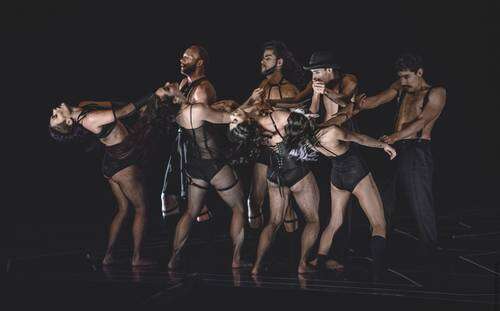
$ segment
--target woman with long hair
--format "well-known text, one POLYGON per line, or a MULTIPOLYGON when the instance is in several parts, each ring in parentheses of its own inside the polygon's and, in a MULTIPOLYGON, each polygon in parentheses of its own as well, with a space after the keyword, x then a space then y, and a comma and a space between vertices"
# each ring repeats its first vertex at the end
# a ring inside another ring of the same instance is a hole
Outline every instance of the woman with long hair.
POLYGON ((56 140, 60 142, 72 141, 87 135, 92 135, 104 145, 104 156, 102 162, 102 172, 109 184, 116 200, 118 209, 110 225, 109 236, 106 252, 102 261, 103 266, 115 263, 114 249, 118 235, 129 213, 129 203, 134 209, 134 219, 132 227, 133 239, 133 252, 131 262, 133 266, 151 265, 152 261, 145 259, 142 254, 142 249, 147 218, 147 206, 141 171, 139 164, 142 153, 143 140, 148 131, 150 120, 145 113, 135 125, 133 129, 127 128, 120 119, 147 108, 151 109, 160 102, 156 95, 151 95, 137 102, 119 106, 113 102, 100 102, 88 101, 82 102, 76 106, 71 106, 64 103, 53 109, 49 122, 49 134, 56 140))

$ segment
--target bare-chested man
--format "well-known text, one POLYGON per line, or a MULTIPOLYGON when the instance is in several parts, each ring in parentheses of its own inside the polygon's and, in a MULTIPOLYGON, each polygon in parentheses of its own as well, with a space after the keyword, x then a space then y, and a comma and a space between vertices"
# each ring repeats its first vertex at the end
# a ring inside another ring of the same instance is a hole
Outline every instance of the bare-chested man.
MULTIPOLYGON (((200 102, 209 105, 213 104, 216 100, 216 93, 215 89, 205 75, 209 59, 207 51, 202 46, 193 45, 184 52, 180 60, 180 71, 185 77, 180 83, 179 87, 184 96, 190 101, 200 102), (194 99, 195 93, 198 98, 194 99)), ((170 151, 171 156, 168 161, 167 169, 165 173, 164 184, 161 196, 162 204, 162 210, 164 217, 173 214, 177 214, 180 210, 179 201, 181 197, 186 197, 187 193, 186 185, 187 177, 185 174, 185 149, 186 147, 179 132, 170 151)), ((200 222, 208 220, 212 214, 205 204, 196 220, 200 222)))
MULTIPOLYGON (((279 41, 269 41, 263 45, 263 52, 261 62, 261 72, 265 78, 243 106, 258 105, 273 102, 272 106, 280 105, 282 100, 287 101, 295 98, 299 93, 297 86, 301 87, 303 75, 303 71, 299 64, 295 59, 284 43, 279 41)), ((248 212, 249 221, 251 228, 260 228, 263 224, 262 206, 265 198, 267 187, 266 176, 270 154, 264 148, 256 160, 253 170, 253 176, 250 189, 248 212)), ((298 227, 298 217, 289 203, 285 215, 285 223, 284 227, 287 232, 294 232, 298 227)))
POLYGON ((304 69, 311 70, 313 75, 312 80, 313 95, 311 105, 309 109, 310 113, 319 113, 322 105, 325 112, 319 121, 323 123, 327 121, 331 124, 340 125, 346 121, 351 115, 354 105, 351 101, 356 91, 358 82, 356 76, 344 73, 336 62, 331 52, 314 52, 310 58, 308 66, 305 66, 304 69), (330 120, 335 116, 335 120, 330 120))
POLYGON ((437 230, 433 200, 432 182, 433 178, 433 159, 431 151, 431 133, 434 125, 443 110, 446 100, 446 89, 439 86, 431 86, 423 77, 424 72, 422 59, 419 55, 411 54, 403 54, 396 60, 396 70, 399 76, 399 80, 392 84, 390 88, 372 97, 360 96, 359 109, 372 109, 396 99, 399 109, 396 121, 394 133, 381 137, 382 141, 396 146, 398 153, 397 170, 389 191, 385 191, 384 202, 388 212, 394 210, 389 206, 394 204, 396 195, 407 203, 414 214, 422 244, 430 254, 434 253, 437 242, 437 230))
POLYGON ((187 209, 177 224, 174 238, 172 255, 168 264, 168 269, 176 269, 180 252, 187 240, 192 224, 199 214, 203 204, 204 198, 211 185, 227 205, 232 208, 232 218, 229 232, 233 242, 232 268, 238 268, 242 266, 240 254, 244 239, 244 213, 243 192, 239 181, 227 160, 220 132, 212 124, 226 124, 230 122, 229 113, 224 111, 215 110, 218 104, 209 105, 215 93, 211 84, 206 80, 203 69, 205 60, 199 47, 194 46, 186 50, 181 61, 181 69, 187 76, 180 86, 175 83, 167 83, 164 88, 157 89, 156 95, 161 98, 172 97, 174 102, 181 105, 176 120, 186 141, 186 171, 188 179, 188 192, 187 209), (198 87, 185 95, 186 91, 182 91, 183 83, 191 85, 197 83, 198 87), (197 80, 190 80, 195 76, 197 80))

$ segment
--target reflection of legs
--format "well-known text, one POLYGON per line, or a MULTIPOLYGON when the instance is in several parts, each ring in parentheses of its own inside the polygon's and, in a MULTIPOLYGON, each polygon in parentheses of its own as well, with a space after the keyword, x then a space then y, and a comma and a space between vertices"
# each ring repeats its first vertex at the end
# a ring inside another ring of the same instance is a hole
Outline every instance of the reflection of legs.
POLYGON ((237 268, 241 266, 240 259, 240 253, 244 238, 244 225, 245 221, 244 216, 243 190, 239 181, 235 185, 236 179, 235 174, 230 166, 226 165, 212 178, 211 183, 218 191, 218 193, 227 205, 232 208, 232 218, 230 226, 230 233, 233 243, 233 256, 232 267, 237 268))
POLYGON ((113 249, 119 233, 128 214, 128 201, 117 183, 109 179, 109 183, 112 191, 117 203, 118 210, 114 217, 110 226, 108 243, 106 253, 103 260, 103 265, 108 265, 113 263, 113 249))
MULTIPOLYGON (((198 215, 202 206, 203 200, 207 190, 191 184, 188 187, 188 196, 187 209, 180 219, 177 225, 174 238, 172 256, 169 261, 168 266, 169 269, 175 269, 179 253, 186 241, 188 237, 191 226, 198 215)), ((197 185, 208 188, 209 184, 199 179, 192 179, 192 182, 197 185)))
POLYGON ((308 271, 307 264, 307 258, 311 249, 317 238, 319 231, 319 218, 318 214, 319 202, 319 190, 315 178, 310 171, 305 177, 291 188, 292 193, 304 216, 305 220, 305 226, 302 233, 301 250, 301 255, 298 268, 298 273, 303 273, 308 271))
POLYGON ((257 274, 259 272, 262 261, 266 253, 275 237, 278 230, 284 220, 284 212, 289 199, 290 190, 285 187, 280 187, 276 184, 268 182, 269 199, 270 207, 270 216, 269 223, 265 226, 260 235, 257 250, 257 254, 253 269, 252 270, 252 274, 257 274))
POLYGON ((146 211, 147 205, 142 180, 141 172, 137 166, 130 166, 113 175, 113 179, 117 182, 125 195, 132 204, 134 208, 134 219, 132 229, 134 244, 133 256, 132 261, 132 265, 139 265, 146 264, 141 255, 142 247, 147 219, 146 211))
POLYGON ((371 173, 361 180, 355 188, 353 194, 358 198, 360 205, 368 219, 372 229, 371 249, 373 258, 373 266, 374 278, 378 279, 380 271, 383 266, 383 259, 386 243, 386 227, 383 210, 382 201, 377 187, 371 173))
POLYGON ((253 170, 252 183, 249 198, 248 215, 249 219, 250 227, 255 229, 260 228, 263 224, 263 220, 262 207, 265 197, 267 188, 267 184, 266 177, 268 167, 266 165, 259 163, 255 163, 253 170))

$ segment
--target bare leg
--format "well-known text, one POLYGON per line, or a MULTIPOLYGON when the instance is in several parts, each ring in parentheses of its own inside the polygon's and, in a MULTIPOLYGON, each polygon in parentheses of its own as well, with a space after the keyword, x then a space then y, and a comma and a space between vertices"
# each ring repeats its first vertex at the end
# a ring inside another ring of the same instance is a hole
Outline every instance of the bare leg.
POLYGON ((339 189, 332 184, 331 185, 331 215, 329 223, 322 233, 318 250, 318 255, 326 256, 329 252, 333 241, 333 237, 342 224, 344 215, 351 193, 347 191, 339 189))
MULTIPOLYGON (((187 240, 191 226, 199 214, 202 207, 204 197, 207 191, 207 190, 190 184, 188 188, 188 196, 187 209, 180 219, 176 227, 173 243, 173 248, 172 255, 169 261, 168 266, 169 269, 175 269, 179 254, 184 245, 187 240)), ((205 187, 209 186, 207 183, 199 179, 191 179, 196 184, 205 187)))
MULTIPOLYGON (((225 190, 218 190, 218 193, 227 205, 232 208, 232 218, 230 226, 230 233, 233 243, 233 249, 232 268, 240 268, 242 265, 240 260, 241 258, 241 250, 244 240, 244 225, 245 221, 244 214, 244 196, 240 181, 236 185, 229 189, 225 190)), ((233 185, 236 180, 236 177, 231 167, 227 165, 215 175, 211 181, 211 184, 217 189, 224 189, 233 185)))
POLYGON ((310 172, 305 177, 291 188, 293 194, 297 203, 303 214, 306 222, 302 235, 301 246, 301 252, 298 269, 298 273, 304 273, 312 271, 307 267, 307 258, 311 249, 317 238, 319 231, 319 218, 318 214, 319 202, 319 190, 313 174, 310 172))
POLYGON ((386 226, 382 202, 380 194, 371 174, 371 173, 362 179, 354 189, 353 193, 357 198, 360 204, 360 205, 368 219, 372 228, 372 236, 377 235, 386 238, 386 226))
POLYGON ((140 169, 136 165, 130 166, 118 172, 112 177, 119 185, 124 194, 132 204, 135 212, 132 229, 134 244, 133 249, 132 266, 152 264, 151 262, 143 259, 141 255, 142 247, 147 219, 147 207, 140 169))
POLYGON ((128 215, 128 200, 125 196, 117 183, 109 179, 109 183, 112 191, 117 203, 118 210, 112 220, 109 230, 109 236, 108 243, 106 251, 104 258, 102 262, 103 265, 109 265, 114 263, 113 252, 114 246, 120 231, 123 225, 124 221, 128 215))
POLYGON ((252 274, 259 274, 262 260, 273 241, 279 228, 284 220, 285 209, 289 199, 290 189, 282 187, 280 193, 280 187, 276 184, 272 183, 268 181, 268 185, 270 206, 270 218, 269 223, 265 226, 260 235, 257 250, 256 260, 252 270, 252 274))
POLYGON ((291 233, 295 232, 298 229, 299 225, 298 220, 298 216, 295 211, 292 207, 292 202, 291 197, 289 201, 288 200, 288 205, 286 209, 284 221, 284 228, 286 232, 291 233))
POLYGON ((267 188, 267 184, 266 177, 268 167, 265 165, 260 163, 256 163, 253 170, 252 183, 249 198, 248 214, 250 227, 256 229, 262 227, 263 221, 262 207, 265 197, 267 188))

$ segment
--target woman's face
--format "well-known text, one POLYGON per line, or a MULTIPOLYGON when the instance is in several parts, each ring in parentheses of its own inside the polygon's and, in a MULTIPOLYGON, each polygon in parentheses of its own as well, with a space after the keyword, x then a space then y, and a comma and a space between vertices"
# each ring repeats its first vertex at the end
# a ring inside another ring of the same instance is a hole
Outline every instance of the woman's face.
POLYGON ((66 104, 62 103, 57 107, 52 110, 52 115, 50 118, 49 123, 51 127, 54 127, 66 122, 67 125, 72 125, 71 112, 69 108, 66 104))
POLYGON ((248 114, 244 111, 241 109, 238 108, 232 112, 230 118, 231 118, 231 122, 229 126, 230 130, 231 130, 237 126, 238 125, 247 120, 248 120, 248 114))

